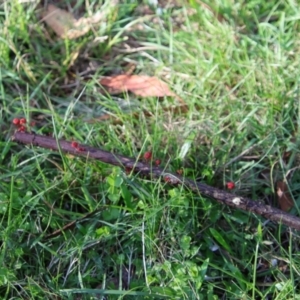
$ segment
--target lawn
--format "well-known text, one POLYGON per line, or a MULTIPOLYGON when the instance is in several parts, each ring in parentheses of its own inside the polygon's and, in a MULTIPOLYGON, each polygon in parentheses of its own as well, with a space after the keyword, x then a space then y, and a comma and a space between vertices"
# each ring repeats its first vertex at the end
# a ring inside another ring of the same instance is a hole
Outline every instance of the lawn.
POLYGON ((1 115, 0 164, 0 299, 300 299, 300 267, 299 231, 253 213, 229 207, 190 189, 182 182, 173 183, 166 177, 152 177, 90 158, 37 146, 20 144, 12 139, 15 131, 26 131, 71 142, 74 149, 82 155, 82 144, 134 159, 138 162, 158 164, 167 172, 220 189, 237 197, 245 197, 262 204, 278 208, 295 216, 300 215, 299 133, 300 6, 294 1, 221 0, 159 1, 95 1, 31 1, 9 0, 0 3, 0 111, 1 115), (131 88, 117 89, 104 83, 122 76, 133 79, 131 88), (148 78, 145 86, 141 87, 140 78, 148 78), (55 21, 48 21, 60 9, 55 21), (24 126, 13 124, 23 119, 24 126), (164 91, 155 88, 163 83, 164 91))

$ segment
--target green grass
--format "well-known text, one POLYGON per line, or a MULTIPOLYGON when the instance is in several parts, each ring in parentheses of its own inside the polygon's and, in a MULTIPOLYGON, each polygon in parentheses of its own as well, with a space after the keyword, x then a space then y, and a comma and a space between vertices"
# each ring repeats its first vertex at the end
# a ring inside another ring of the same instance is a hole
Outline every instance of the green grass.
MULTIPOLYGON (((291 213, 298 215, 300 206, 299 145, 299 122, 300 8, 295 1, 208 1, 214 13, 194 1, 162 10, 153 8, 158 13, 156 17, 136 12, 146 1, 122 1, 116 13, 112 13, 106 22, 75 41, 59 39, 38 17, 40 8, 33 3, 14 0, 0 4, 0 123, 1 129, 0 154, 0 297, 4 299, 103 299, 300 299, 299 278, 300 266, 298 233, 251 214, 225 207, 179 186, 171 187, 159 180, 153 181, 126 174, 119 168, 89 160, 34 147, 19 145, 9 140, 14 130, 11 122, 14 117, 24 117, 37 123, 33 130, 40 134, 54 134, 58 137, 77 141, 135 158, 149 150, 173 171, 183 168, 185 176, 225 189, 226 181, 236 182, 236 193, 277 207, 275 183, 286 179, 295 204, 291 213), (176 99, 139 98, 131 94, 112 95, 101 93, 100 76, 123 73, 130 63, 136 64, 135 74, 155 75, 169 83, 172 90, 184 99, 189 108, 188 113, 183 115, 164 110, 165 106, 176 105, 176 99), (74 220, 79 220, 74 227, 55 237, 46 237, 74 220), (96 120, 106 112, 116 116, 122 124, 96 120), (146 110, 152 113, 152 118, 140 113, 137 118, 132 118, 131 110, 146 110), (79 77, 93 62, 98 67, 84 79, 79 77), (107 36, 102 43, 94 39, 107 36), (71 63, 76 52, 79 57, 71 63)), ((82 0, 76 7, 74 15, 87 14, 82 0)), ((101 8, 101 2, 92 0, 89 8, 95 12, 101 8)))

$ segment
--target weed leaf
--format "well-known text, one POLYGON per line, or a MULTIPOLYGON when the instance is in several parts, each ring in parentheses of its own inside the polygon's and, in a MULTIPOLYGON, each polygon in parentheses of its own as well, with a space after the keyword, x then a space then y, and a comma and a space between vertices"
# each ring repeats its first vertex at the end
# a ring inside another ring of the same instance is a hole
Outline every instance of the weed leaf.
POLYGON ((217 243, 219 243, 224 249, 230 253, 231 253, 231 250, 229 246, 225 240, 219 232, 213 228, 210 228, 210 231, 217 243))

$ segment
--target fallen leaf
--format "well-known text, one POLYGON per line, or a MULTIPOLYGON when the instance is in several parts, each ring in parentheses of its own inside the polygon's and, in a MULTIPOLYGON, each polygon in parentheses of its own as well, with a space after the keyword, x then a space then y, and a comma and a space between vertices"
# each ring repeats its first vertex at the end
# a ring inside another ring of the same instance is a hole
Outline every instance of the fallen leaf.
MULTIPOLYGON (((43 20, 47 23, 48 26, 52 28, 55 33, 60 37, 65 38, 63 37, 68 37, 68 32, 74 28, 77 21, 73 16, 72 14, 51 4, 49 4, 45 10, 42 15, 43 16, 43 20)), ((88 29, 84 29, 84 33, 83 34, 87 32, 89 28, 88 29)))
POLYGON ((115 94, 129 91, 138 96, 147 97, 158 97, 171 96, 175 97, 181 101, 179 102, 185 102, 181 98, 170 90, 167 84, 156 77, 152 77, 145 75, 130 75, 125 74, 121 75, 118 75, 110 77, 105 77, 100 80, 100 84, 108 88, 108 93, 115 94))
POLYGON ((278 202, 281 209, 282 210, 286 212, 290 210, 294 205, 294 203, 290 194, 287 184, 283 181, 278 181, 276 185, 278 202))
POLYGON ((99 22, 104 20, 109 13, 109 9, 111 9, 117 5, 119 1, 115 0, 114 1, 108 2, 101 12, 98 12, 92 16, 87 18, 81 18, 76 20, 72 14, 51 4, 49 4, 42 14, 44 20, 48 26, 52 28, 59 37, 63 38, 74 39, 84 35, 90 30, 92 25, 99 22))

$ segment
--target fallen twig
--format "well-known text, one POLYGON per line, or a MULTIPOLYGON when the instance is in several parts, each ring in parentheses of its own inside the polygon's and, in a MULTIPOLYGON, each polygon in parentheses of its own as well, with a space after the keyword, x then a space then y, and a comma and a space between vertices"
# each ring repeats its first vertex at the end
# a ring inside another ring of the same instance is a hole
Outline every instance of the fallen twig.
POLYGON ((44 136, 20 131, 16 131, 12 139, 17 142, 18 142, 50 149, 58 151, 60 148, 62 152, 69 153, 76 156, 82 156, 95 159, 106 163, 125 168, 127 170, 131 170, 144 176, 149 176, 155 178, 162 178, 170 184, 176 185, 182 183, 193 191, 214 199, 220 203, 243 210, 251 212, 278 223, 283 224, 295 229, 300 230, 300 218, 268 205, 265 205, 247 198, 235 195, 202 183, 196 182, 173 173, 168 172, 162 168, 138 161, 134 158, 130 158, 103 150, 84 145, 78 144, 74 145, 74 142, 70 142, 63 140, 57 141, 54 137, 44 136))

